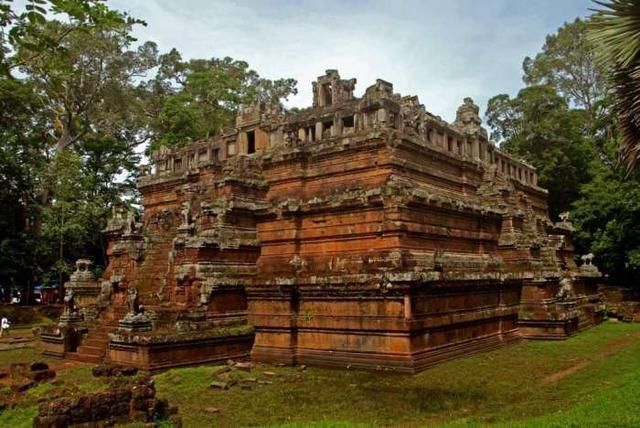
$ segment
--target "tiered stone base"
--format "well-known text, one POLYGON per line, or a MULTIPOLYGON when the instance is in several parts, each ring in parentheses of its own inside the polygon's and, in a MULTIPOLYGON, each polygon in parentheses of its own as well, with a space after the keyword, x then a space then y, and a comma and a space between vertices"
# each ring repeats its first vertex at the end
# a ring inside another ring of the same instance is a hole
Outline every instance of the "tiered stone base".
POLYGON ((522 299, 518 322, 519 329, 523 337, 527 339, 554 340, 563 340, 602 322, 605 314, 605 307, 597 291, 597 286, 592 281, 584 280, 575 282, 574 295, 563 299, 557 297, 559 286, 558 281, 551 281, 540 283, 527 283, 523 285, 522 299))
POLYGON ((266 289, 249 292, 250 321, 256 325, 256 341, 251 354, 253 360, 266 362, 299 363, 327 366, 393 370, 413 373, 437 363, 472 353, 494 349, 522 338, 517 323, 520 293, 517 284, 499 283, 469 283, 463 286, 443 285, 425 289, 406 289, 392 295, 384 295, 361 291, 360 295, 345 296, 336 292, 327 292, 323 295, 311 291, 298 294, 281 290, 270 293, 266 289))
POLYGON ((306 364, 326 367, 393 370, 398 372, 415 373, 442 362, 465 356, 496 349, 507 344, 521 340, 521 336, 517 330, 480 337, 429 349, 409 354, 395 353, 344 351, 332 351, 305 349, 297 350, 293 348, 277 348, 265 346, 255 346, 252 351, 251 356, 253 360, 273 363, 296 364, 306 364))
POLYGON ((241 328, 223 329, 216 331, 194 333, 190 334, 140 335, 114 334, 108 350, 108 359, 113 364, 136 367, 143 370, 156 371, 176 367, 224 361, 228 359, 248 359, 254 340, 253 329, 247 325, 241 328))

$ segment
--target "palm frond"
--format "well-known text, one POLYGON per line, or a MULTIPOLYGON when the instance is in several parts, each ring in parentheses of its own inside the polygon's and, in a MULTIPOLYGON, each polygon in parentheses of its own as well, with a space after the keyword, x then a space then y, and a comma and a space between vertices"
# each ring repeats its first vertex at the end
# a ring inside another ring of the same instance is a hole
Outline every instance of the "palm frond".
POLYGON ((620 154, 629 171, 633 170, 640 160, 640 0, 611 0, 607 2, 595 0, 593 1, 605 9, 596 9, 590 23, 589 40, 596 49, 599 55, 599 60, 606 64, 611 71, 611 81, 616 99, 614 107, 618 120, 621 133, 620 154))

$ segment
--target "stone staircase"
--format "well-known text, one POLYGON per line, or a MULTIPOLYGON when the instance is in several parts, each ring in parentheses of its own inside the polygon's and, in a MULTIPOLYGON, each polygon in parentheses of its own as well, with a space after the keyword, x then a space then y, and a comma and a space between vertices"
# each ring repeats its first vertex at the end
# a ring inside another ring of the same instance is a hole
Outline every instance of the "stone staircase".
POLYGON ((136 274, 137 281, 136 286, 138 290, 140 302, 147 307, 157 303, 156 293, 159 291, 159 287, 161 280, 167 273, 169 257, 169 253, 173 248, 173 235, 169 232, 164 232, 150 238, 148 244, 145 254, 144 260, 138 266, 136 274))
POLYGON ((90 328, 81 345, 77 348, 77 352, 69 352, 68 357, 75 360, 83 362, 96 364, 104 361, 107 353, 107 350, 110 339, 109 334, 115 331, 118 327, 118 321, 126 315, 127 310, 126 306, 116 305, 112 304, 101 312, 98 318, 90 328))

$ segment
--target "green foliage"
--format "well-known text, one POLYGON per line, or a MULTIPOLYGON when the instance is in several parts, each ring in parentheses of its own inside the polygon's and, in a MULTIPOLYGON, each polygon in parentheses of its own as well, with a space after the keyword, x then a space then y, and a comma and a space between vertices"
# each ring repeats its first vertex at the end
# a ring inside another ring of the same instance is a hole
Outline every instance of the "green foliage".
MULTIPOLYGON (((93 189, 89 186, 89 177, 84 174, 82 160, 76 152, 67 149, 57 154, 48 171, 52 176, 47 180, 51 184, 54 197, 50 203, 43 207, 42 220, 42 236, 47 242, 43 250, 43 256, 49 259, 53 267, 48 273, 57 281, 71 273, 72 267, 70 260, 83 256, 96 226, 95 219, 104 218, 106 203, 99 197, 94 199, 89 196, 93 189)), ((45 275, 45 283, 52 280, 45 275)))
POLYGON ((39 213, 36 189, 41 180, 40 171, 46 163, 44 150, 49 139, 41 133, 41 125, 47 121, 40 113, 41 103, 30 83, 6 78, 0 76, 0 183, 0 204, 2 211, 0 218, 0 286, 4 288, 5 297, 9 295, 10 289, 19 286, 23 287, 23 295, 27 295, 31 279, 35 273, 33 263, 37 250, 38 240, 27 230, 39 213))
POLYGON ((616 126, 613 110, 621 108, 612 99, 607 82, 607 69, 603 62, 597 62, 594 47, 595 37, 587 38, 587 33, 594 25, 601 26, 602 17, 597 16, 589 22, 577 20, 560 28, 557 33, 548 36, 542 50, 534 59, 526 58, 524 62, 524 80, 527 86, 513 99, 503 94, 492 98, 488 103, 487 122, 492 130, 492 138, 502 142, 503 148, 532 163, 538 170, 540 184, 549 190, 549 208, 552 217, 563 211, 572 210, 571 218, 576 228, 576 245, 578 253, 595 253, 595 264, 615 282, 630 285, 638 284, 640 249, 639 183, 637 175, 626 177, 617 161, 616 147, 626 134, 623 126, 622 138, 616 126))
POLYGON ((158 112, 159 119, 155 126, 156 136, 150 148, 151 151, 163 145, 180 145, 199 139, 205 139, 221 130, 226 126, 233 125, 233 121, 241 106, 256 103, 272 106, 278 106, 281 100, 297 92, 295 79, 284 79, 272 80, 261 78, 256 71, 250 69, 246 62, 235 60, 229 57, 183 61, 179 53, 175 49, 159 57, 160 66, 155 80, 149 83, 148 87, 157 90, 165 99, 158 112))
POLYGON ((143 111, 144 99, 136 81, 158 61, 154 43, 145 43, 134 49, 129 48, 134 40, 130 35, 132 26, 143 22, 108 8, 104 2, 84 0, 39 0, 27 3, 24 12, 18 13, 5 1, 0 9, 0 40, 2 44, 0 60, 0 165, 0 175, 10 185, 0 188, 0 200, 5 208, 0 219, 0 285, 6 288, 19 286, 28 301, 31 287, 39 280, 62 282, 70 270, 70 263, 77 257, 88 256, 100 263, 104 258, 100 232, 104 226, 110 205, 118 203, 125 194, 133 190, 133 167, 138 158, 134 150, 136 145, 148 138, 149 120, 143 111), (60 21, 50 19, 49 13, 61 15, 60 21))
POLYGON ((596 152, 585 137, 589 119, 583 110, 570 109, 566 101, 549 86, 531 86, 521 90, 516 98, 511 99, 508 95, 499 95, 489 100, 486 116, 488 125, 493 129, 492 137, 503 141, 502 148, 524 159, 537 168, 540 185, 549 190, 549 204, 552 217, 570 208, 572 202, 578 199, 581 185, 589 181, 590 177, 589 165, 596 152))
POLYGON ((146 118, 141 114, 140 99, 135 81, 157 64, 157 50, 154 43, 148 42, 133 50, 128 49, 131 42, 128 32, 132 29, 127 24, 117 24, 112 28, 99 27, 79 30, 68 24, 52 21, 40 27, 41 33, 52 39, 61 39, 60 49, 39 53, 18 44, 14 59, 22 64, 20 69, 34 85, 43 100, 44 106, 51 122, 51 131, 56 139, 55 152, 60 151, 88 136, 94 137, 121 138, 135 145, 139 136, 145 136, 146 118))
POLYGON ((609 156, 596 159, 592 163, 590 168, 594 175, 593 180, 583 186, 580 200, 575 201, 572 216, 573 222, 577 229, 575 244, 585 252, 592 252, 596 255, 599 267, 612 276, 614 281, 628 286, 640 286, 640 178, 638 174, 627 176, 622 167, 615 162, 617 140, 612 139, 606 148, 609 156))
POLYGON ((160 56, 154 42, 137 43, 131 35, 133 27, 145 23, 96 0, 30 0, 19 12, 10 1, 0 0, 0 174, 7 185, 0 188, 0 202, 5 208, 0 218, 0 288, 22 287, 24 297, 36 282, 64 282, 76 257, 93 258, 98 266, 104 262, 104 245, 101 234, 111 207, 135 202, 135 166, 139 162, 138 147, 153 140, 152 148, 163 144, 178 145, 210 136, 231 124, 240 107, 255 102, 274 105, 296 91, 294 79, 264 80, 244 62, 229 58, 195 59, 183 61, 176 49, 160 56))
POLYGON ((547 85, 553 88, 568 101, 591 114, 594 108, 593 104, 606 95, 606 79, 603 67, 595 61, 595 54, 592 48, 586 41, 588 23, 578 18, 573 23, 566 23, 558 29, 558 32, 547 36, 546 40, 541 52, 537 54, 534 58, 526 57, 523 63, 524 81, 527 85, 547 85))
POLYGON ((608 1, 596 1, 596 3, 604 8, 597 11, 593 16, 592 29, 588 37, 600 50, 599 54, 623 67, 629 66, 638 61, 640 54, 640 42, 637 38, 640 28, 640 4, 633 0, 610 0, 608 1))
POLYGON ((595 1, 604 8, 594 14, 590 28, 589 37, 599 56, 600 62, 609 66, 611 70, 610 77, 610 84, 615 95, 615 102, 614 106, 620 129, 620 145, 622 157, 626 164, 628 171, 633 170, 640 159, 640 125, 637 120, 640 115, 640 3, 634 0, 611 0, 606 2, 595 1))

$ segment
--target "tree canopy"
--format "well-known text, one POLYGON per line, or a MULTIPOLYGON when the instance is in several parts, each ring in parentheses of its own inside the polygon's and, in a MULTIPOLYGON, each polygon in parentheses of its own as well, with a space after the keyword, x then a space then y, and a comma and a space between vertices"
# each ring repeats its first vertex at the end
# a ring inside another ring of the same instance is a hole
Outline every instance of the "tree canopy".
POLYGON ((589 181, 590 177, 589 163, 595 155, 595 151, 586 137, 588 133, 588 115, 582 110, 571 109, 564 98, 549 86, 531 86, 521 90, 513 100, 505 94, 490 99, 487 109, 487 123, 493 130, 492 136, 503 141, 502 148, 529 162, 537 168, 540 185, 549 190, 550 216, 555 217, 561 212, 569 210, 572 202, 579 198, 581 185, 589 181))
POLYGON ((576 229, 576 244, 579 253, 595 253, 595 262, 615 282, 633 286, 640 278, 640 219, 638 207, 640 182, 637 174, 626 175, 624 166, 618 162, 617 146, 624 138, 616 125, 615 112, 620 106, 612 100, 612 87, 607 66, 597 59, 596 48, 590 40, 589 33, 592 23, 578 19, 562 26, 557 32, 547 37, 541 51, 533 59, 525 58, 523 65, 523 80, 526 86, 513 98, 506 94, 497 95, 489 100, 486 115, 492 138, 500 143, 502 148, 531 163, 537 168, 540 186, 549 189, 549 210, 552 218, 564 211, 571 211, 571 219, 576 229))
POLYGON ((135 167, 146 144, 153 141, 153 148, 163 144, 178 145, 207 137, 230 125, 240 106, 254 102, 275 103, 296 92, 296 81, 288 78, 273 80, 263 78, 245 62, 228 57, 184 60, 176 49, 161 54, 153 41, 140 42, 132 36, 134 28, 145 23, 98 0, 31 0, 19 11, 11 1, 0 0, 0 177, 5 184, 0 189, 0 202, 4 208, 0 220, 0 288, 21 288, 27 300, 32 286, 39 282, 59 283, 65 280, 75 259, 88 256, 104 264, 102 232, 112 205, 128 205, 135 197, 135 167))
POLYGON ((533 58, 526 57, 523 62, 523 80, 528 85, 547 85, 553 88, 572 105, 585 110, 588 114, 592 114, 596 102, 604 97, 606 90, 606 76, 602 67, 595 59, 595 51, 586 43, 588 23, 578 18, 572 23, 563 25, 556 33, 547 36, 542 51, 533 58))
POLYGON ((273 105, 293 94, 297 93, 296 86, 297 82, 293 79, 284 79, 272 80, 261 78, 257 72, 250 69, 248 63, 228 57, 184 61, 178 51, 174 49, 160 56, 158 72, 155 79, 148 84, 165 97, 164 102, 159 106, 158 119, 155 129, 157 137, 152 143, 151 150, 161 145, 177 145, 211 136, 232 122, 240 106, 257 102, 273 105))

